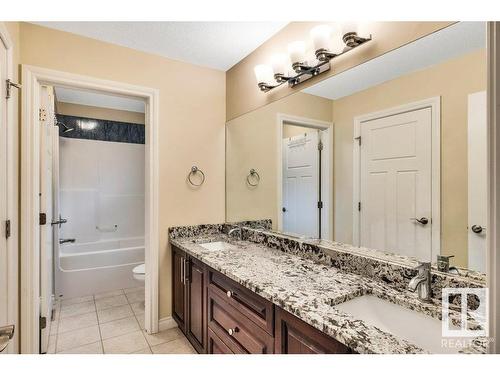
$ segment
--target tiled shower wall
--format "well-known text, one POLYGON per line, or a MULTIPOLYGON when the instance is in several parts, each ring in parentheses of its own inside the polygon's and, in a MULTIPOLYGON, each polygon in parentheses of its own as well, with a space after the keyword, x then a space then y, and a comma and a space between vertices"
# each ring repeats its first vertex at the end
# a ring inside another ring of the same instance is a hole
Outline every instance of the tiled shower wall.
MULTIPOLYGON (((145 147, 143 143, 129 143, 123 135, 128 131, 126 123, 114 137, 121 137, 121 141, 110 141, 96 140, 83 137, 78 138, 59 137, 60 154, 60 212, 63 218, 67 218, 68 222, 61 227, 61 238, 75 238, 77 243, 94 242, 105 240, 144 236, 144 185, 145 147)), ((80 129, 66 134, 75 136, 86 129, 80 129)), ((64 122, 69 126, 74 125, 64 122)), ((101 129, 104 135, 105 130, 101 129)))

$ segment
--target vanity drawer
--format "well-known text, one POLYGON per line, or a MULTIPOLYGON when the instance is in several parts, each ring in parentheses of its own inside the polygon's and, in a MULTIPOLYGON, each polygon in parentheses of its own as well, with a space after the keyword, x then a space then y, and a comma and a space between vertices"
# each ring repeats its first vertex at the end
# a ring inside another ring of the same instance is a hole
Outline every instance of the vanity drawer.
POLYGON ((218 272, 210 269, 209 274, 209 284, 212 288, 214 293, 238 310, 259 327, 266 331, 270 335, 274 336, 274 308, 272 303, 261 297, 218 272))
POLYGON ((208 336, 208 345, 207 350, 208 354, 242 354, 240 353, 235 353, 209 328, 207 338, 208 336))
POLYGON ((264 354, 273 353, 274 349, 274 338, 258 326, 251 320, 225 300, 226 299, 219 296, 215 285, 210 285, 208 292, 208 327, 232 352, 237 353, 264 354))

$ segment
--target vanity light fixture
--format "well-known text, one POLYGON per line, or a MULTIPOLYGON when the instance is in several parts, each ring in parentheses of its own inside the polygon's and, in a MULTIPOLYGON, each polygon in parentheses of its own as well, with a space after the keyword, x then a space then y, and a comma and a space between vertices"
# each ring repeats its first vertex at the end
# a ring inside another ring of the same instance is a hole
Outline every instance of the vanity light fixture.
POLYGON ((308 62, 306 43, 303 41, 297 41, 293 42, 288 45, 288 57, 283 54, 278 54, 271 57, 271 66, 263 64, 255 66, 254 71, 258 86, 262 92, 267 92, 287 82, 292 87, 324 72, 330 70, 330 60, 372 39, 370 34, 367 38, 358 36, 358 27, 356 23, 352 22, 347 22, 333 29, 328 25, 319 25, 315 27, 310 31, 310 35, 314 50, 315 60, 308 62))

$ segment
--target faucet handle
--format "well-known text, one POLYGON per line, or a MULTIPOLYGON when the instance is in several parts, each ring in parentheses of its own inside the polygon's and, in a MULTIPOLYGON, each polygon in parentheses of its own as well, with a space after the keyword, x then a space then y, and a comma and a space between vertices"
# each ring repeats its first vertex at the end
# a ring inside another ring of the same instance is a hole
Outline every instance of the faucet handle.
POLYGON ((430 270, 431 266, 431 262, 428 262, 418 261, 418 266, 417 266, 413 269, 421 271, 420 270, 424 271, 429 270, 430 270))

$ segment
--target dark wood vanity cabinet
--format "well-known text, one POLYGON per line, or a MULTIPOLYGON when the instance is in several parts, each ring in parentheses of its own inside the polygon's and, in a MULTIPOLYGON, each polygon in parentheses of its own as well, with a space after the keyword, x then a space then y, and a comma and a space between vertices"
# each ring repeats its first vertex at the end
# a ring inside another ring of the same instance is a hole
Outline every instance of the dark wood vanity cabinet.
POLYGON ((349 348, 311 326, 222 274, 176 247, 172 245, 173 279, 173 317, 194 348, 200 353, 221 354, 268 354, 272 353, 285 354, 347 354, 352 352, 349 348))
POLYGON ((173 275, 173 317, 183 332, 196 350, 200 353, 205 353, 207 340, 206 319, 206 286, 205 265, 201 262, 194 258, 190 257, 184 252, 172 245, 173 275))
POLYGON ((351 349, 306 323, 300 319, 280 308, 276 307, 276 326, 275 349, 275 353, 280 354, 350 354, 354 352, 351 349))

